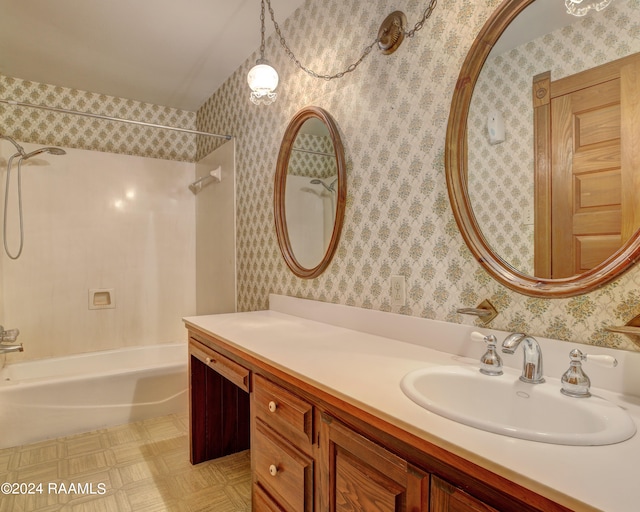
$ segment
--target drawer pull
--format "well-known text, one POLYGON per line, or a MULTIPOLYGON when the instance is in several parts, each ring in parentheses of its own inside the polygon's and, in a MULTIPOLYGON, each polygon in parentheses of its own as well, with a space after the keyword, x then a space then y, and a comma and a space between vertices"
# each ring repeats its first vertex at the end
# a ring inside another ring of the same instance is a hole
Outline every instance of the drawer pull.
POLYGON ((270 475, 274 477, 277 475, 278 471, 278 470, 277 466, 272 464, 272 465, 269 466, 269 471, 270 475))
POLYGON ((212 359, 210 357, 206 357, 206 363, 207 365, 211 363, 212 359))
POLYGON ((270 401, 268 405, 268 408, 270 412, 274 413, 277 409, 277 403, 274 401, 270 401))

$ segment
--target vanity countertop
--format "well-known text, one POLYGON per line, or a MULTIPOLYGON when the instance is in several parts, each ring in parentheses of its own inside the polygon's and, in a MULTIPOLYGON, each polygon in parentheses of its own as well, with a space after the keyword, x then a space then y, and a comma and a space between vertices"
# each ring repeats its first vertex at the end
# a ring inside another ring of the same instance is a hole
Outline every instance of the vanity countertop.
MULTIPOLYGON (((640 433, 627 441, 613 445, 580 447, 548 444, 512 438, 479 430, 447 419, 425 410, 406 397, 399 385, 402 377, 412 370, 437 365, 478 365, 477 358, 428 348, 428 338, 434 334, 427 330, 423 333, 425 344, 417 344, 273 310, 191 317, 184 319, 186 325, 219 338, 264 362, 334 395, 411 433, 572 509, 623 512, 635 511, 640 501, 640 487, 637 482, 637 461, 640 454, 640 433)), ((592 388, 592 392, 627 409, 636 423, 640 426, 640 400, 608 390, 592 388)), ((410 322, 434 322, 421 319, 406 319, 410 322)), ((436 347, 442 341, 434 340, 436 347)))

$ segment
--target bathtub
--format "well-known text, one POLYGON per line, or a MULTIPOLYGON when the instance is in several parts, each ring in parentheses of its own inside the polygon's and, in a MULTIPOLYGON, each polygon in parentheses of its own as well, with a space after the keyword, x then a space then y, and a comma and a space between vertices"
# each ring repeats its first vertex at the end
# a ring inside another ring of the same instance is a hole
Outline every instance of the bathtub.
POLYGON ((0 448, 16 446, 174 413, 185 413, 188 409, 188 383, 187 372, 188 348, 185 342, 143 347, 135 347, 10 364, 0 370, 0 448))

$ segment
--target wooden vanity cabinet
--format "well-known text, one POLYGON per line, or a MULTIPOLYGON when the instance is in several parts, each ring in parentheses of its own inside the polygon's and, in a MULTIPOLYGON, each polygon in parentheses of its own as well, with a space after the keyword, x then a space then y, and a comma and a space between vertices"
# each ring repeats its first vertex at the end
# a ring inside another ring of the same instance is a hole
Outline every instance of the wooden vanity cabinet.
POLYGON ((423 512, 569 512, 569 509, 408 432, 348 402, 262 361, 234 346, 199 332, 190 332, 190 408, 192 463, 249 447, 251 437, 252 491, 252 509, 257 512, 269 511, 302 512, 423 512))
POLYGON ((498 510, 486 504, 447 482, 436 476, 431 476, 430 507, 430 512, 499 512, 498 510))
MULTIPOLYGON (((265 500, 278 510, 285 510, 293 512, 310 512, 314 510, 315 470, 313 435, 313 408, 311 404, 290 391, 272 382, 259 374, 255 374, 253 380, 253 392, 251 396, 252 472, 254 494, 260 494, 257 500, 265 500)), ((255 505, 253 510, 262 510, 255 505)))
POLYGON ((358 433, 326 414, 322 414, 320 424, 320 440, 322 469, 320 475, 319 510, 331 512, 365 511, 388 512, 429 512, 429 474, 413 466, 406 461, 358 433))

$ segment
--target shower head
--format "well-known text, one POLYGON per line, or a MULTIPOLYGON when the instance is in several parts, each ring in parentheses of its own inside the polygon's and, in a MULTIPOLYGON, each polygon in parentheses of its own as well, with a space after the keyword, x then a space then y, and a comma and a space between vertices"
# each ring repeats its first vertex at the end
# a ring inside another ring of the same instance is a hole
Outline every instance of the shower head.
POLYGON ((318 184, 323 186, 327 191, 331 192, 335 192, 335 185, 337 181, 337 179, 334 180, 330 185, 326 185, 326 183, 320 179, 311 179, 310 184, 318 185, 318 184))
POLYGON ((26 157, 26 154, 23 148, 12 138, 6 135, 0 134, 0 139, 3 139, 7 140, 13 144, 17 150, 20 156, 25 157, 26 157))
POLYGON ((55 147, 46 147, 35 150, 30 153, 26 153, 23 147, 18 144, 12 137, 6 135, 0 134, 0 139, 4 139, 9 141, 14 145, 22 159, 25 160, 34 156, 41 153, 45 152, 49 153, 53 155, 65 155, 66 153, 63 149, 55 147))
POLYGON ((43 147, 45 148, 40 148, 31 152, 27 154, 22 154, 23 161, 24 160, 28 159, 34 156, 45 152, 54 155, 64 155, 67 153, 63 149, 55 147, 43 147))

